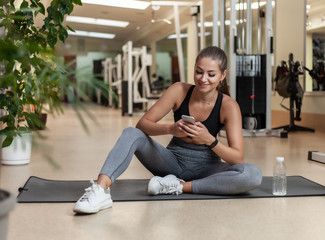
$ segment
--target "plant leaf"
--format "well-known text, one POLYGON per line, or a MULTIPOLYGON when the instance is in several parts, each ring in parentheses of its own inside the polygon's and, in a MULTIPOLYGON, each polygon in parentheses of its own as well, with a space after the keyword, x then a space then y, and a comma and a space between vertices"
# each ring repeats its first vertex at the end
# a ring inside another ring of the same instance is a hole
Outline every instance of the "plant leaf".
POLYGON ((7 136, 3 142, 2 144, 2 148, 4 148, 10 146, 13 141, 14 137, 11 135, 8 136, 7 134, 7 136))

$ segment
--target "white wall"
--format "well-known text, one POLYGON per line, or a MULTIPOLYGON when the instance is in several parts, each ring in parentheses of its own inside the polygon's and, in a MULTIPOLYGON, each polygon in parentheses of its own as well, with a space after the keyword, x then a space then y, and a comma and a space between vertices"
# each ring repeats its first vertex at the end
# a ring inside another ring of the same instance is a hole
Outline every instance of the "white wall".
POLYGON ((165 80, 171 80, 171 58, 169 53, 167 52, 157 52, 156 55, 157 70, 157 74, 158 76, 162 76, 165 80))
POLYGON ((93 72, 93 61, 95 60, 99 60, 111 57, 112 58, 114 59, 116 55, 115 53, 101 52, 88 52, 87 55, 85 55, 77 56, 77 68, 78 70, 88 74, 92 74, 93 72))

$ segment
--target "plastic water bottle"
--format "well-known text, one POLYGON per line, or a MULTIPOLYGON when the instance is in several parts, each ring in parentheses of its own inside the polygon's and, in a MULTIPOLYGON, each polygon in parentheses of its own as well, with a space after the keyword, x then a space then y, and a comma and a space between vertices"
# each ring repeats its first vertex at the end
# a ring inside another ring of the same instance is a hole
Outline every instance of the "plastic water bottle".
POLYGON ((286 166, 284 162, 284 157, 277 157, 276 160, 273 171, 273 185, 272 189, 273 195, 279 196, 283 196, 286 195, 287 191, 287 187, 286 170, 286 166))

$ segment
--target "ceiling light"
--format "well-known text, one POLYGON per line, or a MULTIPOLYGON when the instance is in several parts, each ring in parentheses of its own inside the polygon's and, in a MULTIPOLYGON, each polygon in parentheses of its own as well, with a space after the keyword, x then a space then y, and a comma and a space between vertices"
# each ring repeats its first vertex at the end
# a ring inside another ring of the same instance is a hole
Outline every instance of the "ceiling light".
MULTIPOLYGON (((177 35, 175 34, 171 34, 173 35, 168 36, 168 39, 176 39, 177 35)), ((181 33, 180 36, 180 38, 186 38, 188 35, 185 33, 181 33)))
POLYGON ((167 19, 163 19, 164 22, 168 24, 169 24, 173 23, 171 21, 167 19))
POLYGON ((71 35, 80 36, 91 37, 98 38, 113 39, 115 36, 115 34, 103 33, 98 32, 94 32, 80 31, 76 30, 75 32, 72 31, 68 31, 68 34, 71 35))
POLYGON ((119 0, 121 1, 113 0, 82 0, 82 3, 91 4, 108 6, 115 7, 129 8, 136 9, 144 10, 145 9, 150 5, 150 2, 141 1, 129 0, 119 0))
MULTIPOLYGON (((180 36, 180 38, 187 38, 188 36, 188 34, 186 33, 181 33, 180 36)), ((166 39, 176 39, 177 35, 175 34, 173 34, 167 37, 169 38, 166 39)), ((211 32, 205 32, 205 36, 207 36, 211 35, 211 32)), ((200 32, 199 34, 198 32, 198 36, 201 36, 200 32)))
MULTIPOLYGON (((204 27, 213 27, 213 22, 204 22, 204 27)), ((237 19, 236 22, 236 24, 245 23, 246 21, 246 19, 237 19)), ((230 20, 225 20, 225 25, 230 25, 230 20)), ((199 27, 201 27, 201 23, 199 21, 198 26, 199 27)), ((221 21, 218 21, 218 25, 219 27, 221 23, 219 22, 221 21)))
MULTIPOLYGON (((211 22, 205 21, 204 23, 204 27, 212 27, 213 26, 213 22, 211 22)), ((200 29, 201 25, 201 22, 198 22, 198 26, 200 29)), ((218 25, 220 25, 220 22, 218 22, 218 25)))
POLYGON ((151 19, 152 24, 153 23, 164 22, 168 24, 169 24, 173 23, 169 20, 167 19, 151 19))
POLYGON ((129 22, 112 20, 102 19, 90 18, 86 17, 74 16, 67 16, 66 19, 66 21, 71 22, 75 22, 87 24, 91 24, 109 26, 120 27, 124 27, 128 26, 129 22))
MULTIPOLYGON (((239 10, 247 10, 247 4, 245 3, 236 3, 236 8, 237 12, 239 10)), ((251 5, 251 9, 258 9, 259 7, 260 5, 260 7, 265 5, 267 3, 263 1, 264 2, 257 3, 259 2, 253 2, 251 5)), ((274 8, 275 4, 275 1, 272 1, 272 5, 274 8)), ((229 8, 228 6, 227 11, 230 11, 230 7, 229 8)))

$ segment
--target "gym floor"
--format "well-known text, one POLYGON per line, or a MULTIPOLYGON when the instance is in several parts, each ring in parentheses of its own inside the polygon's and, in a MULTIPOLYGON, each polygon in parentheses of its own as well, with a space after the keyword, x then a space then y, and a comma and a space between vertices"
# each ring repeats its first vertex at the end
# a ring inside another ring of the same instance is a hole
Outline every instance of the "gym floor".
MULTIPOLYGON (((124 239, 206 239, 251 239, 325 239, 325 197, 304 197, 282 198, 275 198, 181 201, 120 202, 114 203, 112 208, 93 215, 75 215, 72 211, 73 203, 59 203, 26 204, 18 203, 10 214, 8 240, 53 240, 124 239)), ((33 148, 31 163, 27 165, 15 166, 1 166, 0 187, 18 195, 18 188, 22 186, 31 175, 49 179, 62 180, 82 180, 95 179, 107 155, 125 127, 135 125, 140 115, 122 117, 120 110, 108 108, 96 105, 89 105, 88 108, 95 117, 97 121, 86 119, 90 134, 84 131, 75 113, 70 106, 64 106, 65 114, 49 118, 47 124, 49 129, 42 131, 42 135, 47 136, 47 140, 38 140, 38 145, 33 148), (46 154, 53 158, 54 164, 46 159, 46 154)), ((308 151, 313 150, 324 152, 325 148, 324 143, 325 133, 315 131, 315 133, 303 132, 290 133, 287 139, 275 137, 266 137, 244 138, 246 162, 258 165, 262 170, 264 176, 271 176, 274 162, 276 156, 284 156, 287 166, 287 175, 300 175, 325 186, 325 164, 307 160, 308 151)), ((120 178, 136 179, 151 178, 151 174, 134 158, 129 168, 120 178)), ((160 136, 154 138, 165 145, 169 142, 170 136, 160 136)), ((161 121, 171 121, 173 116, 169 115, 161 121)), ((226 142, 225 138, 220 137, 220 141, 226 142)))

